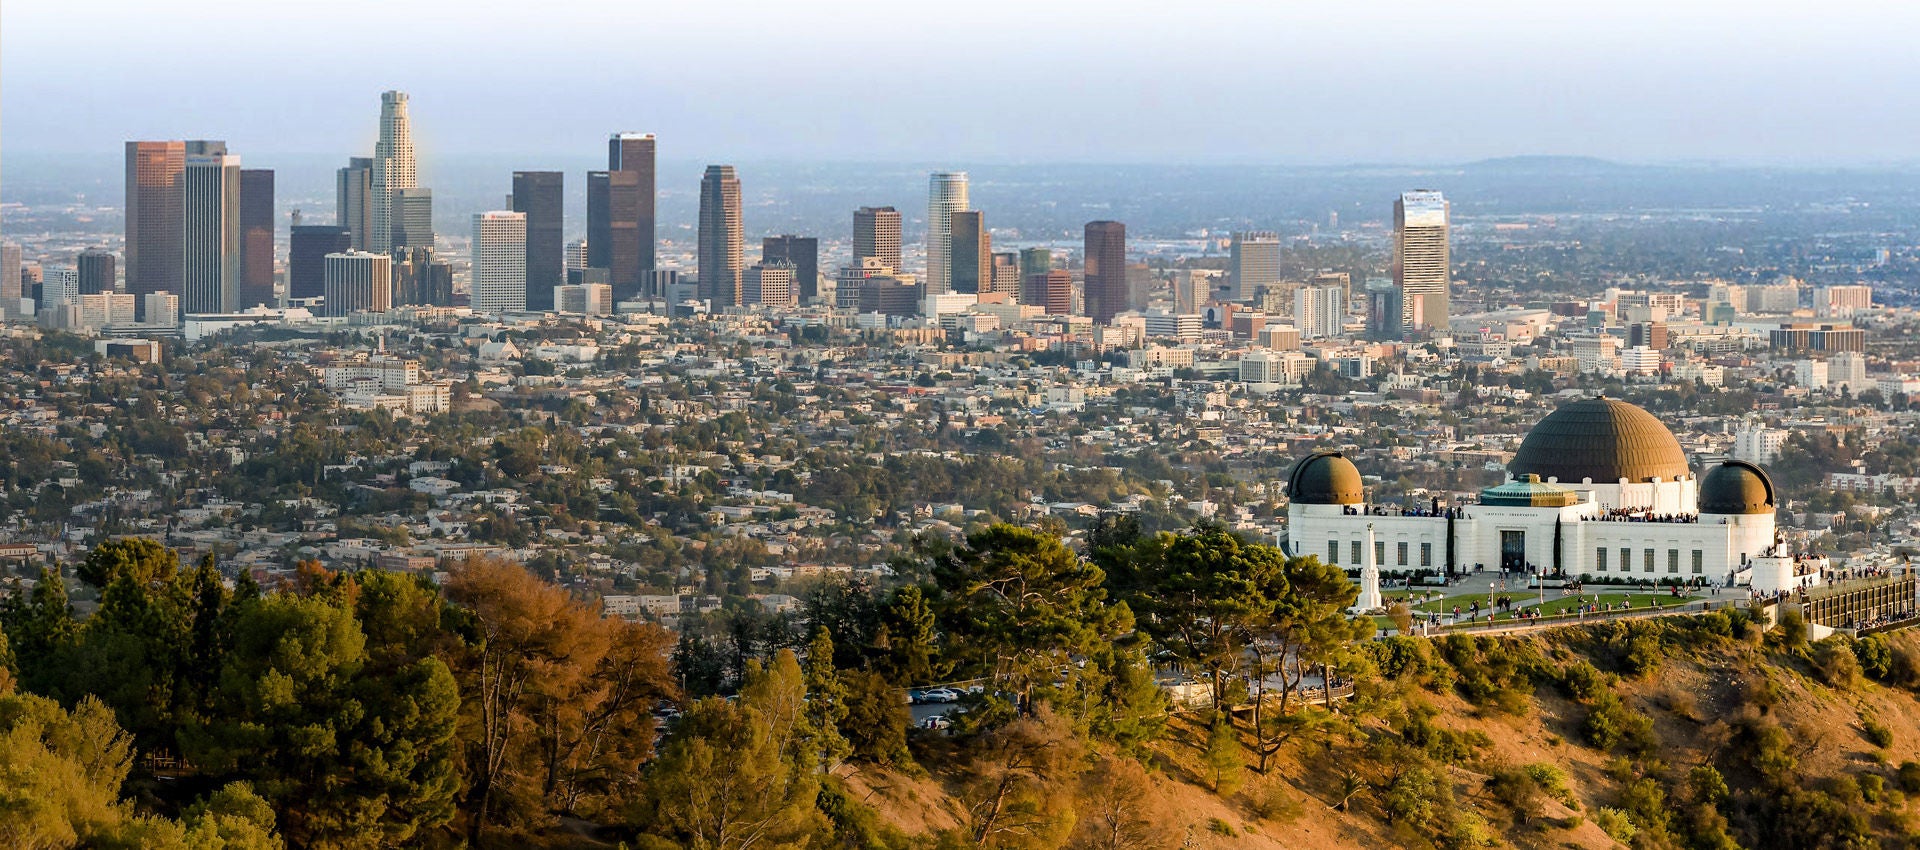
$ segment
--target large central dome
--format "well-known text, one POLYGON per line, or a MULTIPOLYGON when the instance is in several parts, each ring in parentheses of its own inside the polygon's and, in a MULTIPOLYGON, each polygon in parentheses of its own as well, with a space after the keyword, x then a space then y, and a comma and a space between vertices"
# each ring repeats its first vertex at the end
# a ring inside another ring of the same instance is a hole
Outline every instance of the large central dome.
POLYGON ((1691 476, 1684 451, 1667 427, 1647 411, 1630 403, 1606 398, 1583 399, 1563 405, 1536 424, 1526 437, 1507 470, 1518 480, 1529 474, 1561 484, 1639 482, 1657 478, 1669 482, 1691 476))

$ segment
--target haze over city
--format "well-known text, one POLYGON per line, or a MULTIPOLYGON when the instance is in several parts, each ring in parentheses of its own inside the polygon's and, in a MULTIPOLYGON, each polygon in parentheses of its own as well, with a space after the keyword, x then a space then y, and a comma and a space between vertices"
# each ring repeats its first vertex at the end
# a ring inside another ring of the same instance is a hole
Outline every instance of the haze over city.
POLYGON ((1450 3, 1317 3, 977 2, 973 3, 565 2, 539 7, 432 0, 196 4, 190 16, 171 6, 105 0, 23 1, 5 6, 1 146, 9 152, 112 152, 114 139, 214 133, 246 151, 315 154, 370 144, 364 93, 402 87, 417 99, 423 152, 552 154, 605 127, 643 127, 673 140, 664 152, 704 160, 1207 162, 1338 164, 1361 162, 1445 163, 1522 154, 1588 155, 1631 161, 1847 165, 1912 161, 1908 140, 1920 134, 1920 74, 1904 34, 1920 29, 1920 10, 1911 4, 1872 2, 1613 2, 1573 6, 1503 0, 1450 3))

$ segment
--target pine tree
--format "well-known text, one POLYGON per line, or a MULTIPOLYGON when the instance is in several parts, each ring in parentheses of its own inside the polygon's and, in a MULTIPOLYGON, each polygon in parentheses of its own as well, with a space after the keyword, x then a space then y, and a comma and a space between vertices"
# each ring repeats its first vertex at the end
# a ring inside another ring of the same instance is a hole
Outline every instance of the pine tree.
POLYGON ((822 767, 829 772, 850 754, 852 746, 840 730, 848 715, 847 688, 834 665, 834 643, 826 628, 816 627, 809 646, 805 677, 808 700, 806 713, 822 767))

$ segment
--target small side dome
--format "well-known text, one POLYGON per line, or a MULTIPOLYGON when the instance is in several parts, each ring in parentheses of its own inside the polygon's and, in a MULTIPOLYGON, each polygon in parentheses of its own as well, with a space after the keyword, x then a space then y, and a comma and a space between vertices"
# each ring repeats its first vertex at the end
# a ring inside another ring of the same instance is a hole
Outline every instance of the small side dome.
POLYGON ((1776 503, 1773 485, 1767 474, 1755 464, 1738 460, 1729 460, 1713 468, 1703 479, 1700 486, 1698 502, 1701 514, 1731 515, 1770 514, 1774 512, 1776 503))
POLYGON ((1292 501, 1299 504, 1342 505, 1354 505, 1364 503, 1364 491, 1362 479, 1356 466, 1339 451, 1321 450, 1298 461, 1289 477, 1288 493, 1292 501))

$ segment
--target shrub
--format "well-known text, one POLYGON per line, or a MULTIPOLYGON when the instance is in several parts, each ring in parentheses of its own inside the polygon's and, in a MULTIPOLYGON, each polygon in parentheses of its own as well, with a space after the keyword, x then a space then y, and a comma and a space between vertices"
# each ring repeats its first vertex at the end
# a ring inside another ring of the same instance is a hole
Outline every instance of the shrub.
POLYGON ((1883 749, 1892 745, 1894 738, 1892 730, 1886 726, 1872 719, 1864 719, 1862 725, 1863 736, 1875 746, 1883 749))
POLYGON ((1889 677, 1892 665, 1892 647, 1883 635, 1871 635, 1857 641, 1853 648, 1859 663, 1861 673, 1867 677, 1877 681, 1886 681, 1889 677))
POLYGON ((1208 827, 1210 832, 1226 837, 1236 837, 1238 834, 1231 824, 1223 819, 1217 817, 1209 818, 1208 827))
POLYGON ((1292 823, 1304 815, 1305 809, 1299 799, 1284 781, 1274 777, 1249 790, 1249 810, 1258 817, 1283 823, 1292 823))
POLYGON ((1545 762, 1529 764, 1524 768, 1529 777, 1550 797, 1572 808, 1577 808, 1577 801, 1567 783, 1567 775, 1562 769, 1555 765, 1545 762))
POLYGON ((1886 783, 1884 777, 1877 774, 1864 774, 1858 777, 1857 782, 1862 798, 1867 802, 1876 804, 1882 802, 1886 794, 1886 783))
POLYGON ((1780 614, 1778 626, 1778 638, 1782 647, 1791 650, 1801 648, 1806 644, 1808 629, 1802 613, 1797 609, 1787 606, 1781 606, 1786 609, 1780 614))
POLYGON ((1920 793, 1920 762, 1908 760, 1901 763, 1895 774, 1895 784, 1904 793, 1920 793))
POLYGON ((1844 691, 1850 690, 1856 685, 1860 672, 1860 665, 1852 649, 1850 639, 1842 635, 1835 635, 1813 644, 1812 661, 1816 675, 1822 682, 1836 689, 1844 691))
POLYGON ((1510 811, 1516 825, 1524 825, 1543 814, 1542 788, 1527 769, 1502 767, 1493 770, 1485 781, 1484 786, 1486 791, 1510 811))
POLYGON ((1561 669, 1560 685, 1570 697, 1583 703, 1590 703, 1600 693, 1609 689, 1611 685, 1611 678, 1586 660, 1577 660, 1561 669))
POLYGON ((1602 750, 1612 750, 1619 747, 1635 753, 1649 752, 1656 748, 1658 743, 1654 735, 1651 718, 1627 706, 1612 691, 1601 694, 1595 699, 1582 726, 1582 731, 1589 743, 1602 750))
POLYGON ((1602 808, 1594 813, 1593 820, 1606 834, 1622 844, 1631 845, 1638 831, 1632 819, 1626 812, 1612 808, 1602 808))

